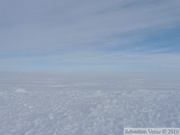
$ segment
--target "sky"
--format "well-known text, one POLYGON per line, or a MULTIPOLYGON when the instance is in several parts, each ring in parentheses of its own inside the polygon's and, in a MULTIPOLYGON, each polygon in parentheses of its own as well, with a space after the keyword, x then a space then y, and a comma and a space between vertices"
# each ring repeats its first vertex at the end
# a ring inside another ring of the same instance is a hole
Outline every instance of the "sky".
POLYGON ((0 72, 19 71, 24 71, 65 72, 72 73, 78 71, 78 72, 101 73, 141 73, 165 73, 180 74, 180 14, 180 0, 103 0, 19 0, 0 0, 0 72))

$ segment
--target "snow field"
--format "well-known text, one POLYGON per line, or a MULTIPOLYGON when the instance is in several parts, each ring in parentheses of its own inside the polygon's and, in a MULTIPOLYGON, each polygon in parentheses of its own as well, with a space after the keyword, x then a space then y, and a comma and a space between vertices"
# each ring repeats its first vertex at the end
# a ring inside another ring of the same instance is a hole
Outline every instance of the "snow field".
POLYGON ((72 81, 50 78, 30 78, 26 79, 18 78, 11 78, 7 79, 1 78, 0 81, 0 135, 123 135, 123 127, 134 127, 138 128, 143 127, 180 127, 180 92, 179 81, 175 79, 170 82, 169 80, 157 81, 158 80, 153 81, 145 79, 130 79, 114 81, 114 80, 109 81, 89 80, 84 81, 80 80, 72 81))

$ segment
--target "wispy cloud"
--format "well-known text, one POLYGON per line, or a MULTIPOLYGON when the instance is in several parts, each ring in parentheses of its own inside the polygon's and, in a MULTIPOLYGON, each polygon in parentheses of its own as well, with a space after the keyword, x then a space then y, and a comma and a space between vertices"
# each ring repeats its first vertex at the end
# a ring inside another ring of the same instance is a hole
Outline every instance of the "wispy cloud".
POLYGON ((10 1, 0 0, 0 13, 1 18, 0 25, 0 57, 1 67, 20 66, 29 63, 34 66, 38 65, 38 63, 42 63, 42 65, 51 65, 57 66, 69 64, 90 65, 120 65, 121 63, 135 65, 138 63, 151 64, 165 63, 168 65, 173 61, 175 65, 179 66, 177 63, 179 59, 180 48, 178 44, 179 40, 180 19, 179 15, 180 9, 180 1, 178 0, 168 1, 170 0, 149 1, 137 0, 139 1, 125 0, 85 1, 80 0, 76 1, 67 1, 63 0, 59 1, 54 0, 50 1, 35 0, 29 1, 10 1))

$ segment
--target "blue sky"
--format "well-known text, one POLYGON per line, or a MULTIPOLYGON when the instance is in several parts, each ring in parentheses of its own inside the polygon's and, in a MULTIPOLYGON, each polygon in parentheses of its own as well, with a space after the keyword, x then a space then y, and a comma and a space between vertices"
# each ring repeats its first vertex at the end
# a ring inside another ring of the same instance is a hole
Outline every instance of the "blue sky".
POLYGON ((29 1, 19 0, 0 0, 0 71, 7 71, 63 71, 61 72, 76 70, 87 72, 91 71, 118 72, 144 72, 155 73, 159 72, 180 73, 180 14, 180 0, 150 0, 146 1, 142 0, 93 0, 89 1, 85 0, 33 0, 29 1))

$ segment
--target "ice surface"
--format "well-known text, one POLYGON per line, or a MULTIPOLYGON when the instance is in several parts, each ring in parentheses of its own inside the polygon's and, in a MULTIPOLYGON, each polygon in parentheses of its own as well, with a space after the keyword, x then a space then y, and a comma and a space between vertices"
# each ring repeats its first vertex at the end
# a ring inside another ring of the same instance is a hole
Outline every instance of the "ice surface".
POLYGON ((0 78, 0 135, 119 135, 123 134, 123 127, 180 127, 180 101, 179 80, 175 79, 166 80, 162 79, 157 80, 144 78, 138 78, 132 79, 126 78, 114 79, 98 79, 100 78, 92 79, 64 79, 60 77, 55 78, 47 77, 12 77, 8 78, 0 78))

